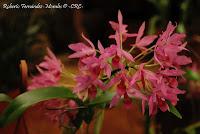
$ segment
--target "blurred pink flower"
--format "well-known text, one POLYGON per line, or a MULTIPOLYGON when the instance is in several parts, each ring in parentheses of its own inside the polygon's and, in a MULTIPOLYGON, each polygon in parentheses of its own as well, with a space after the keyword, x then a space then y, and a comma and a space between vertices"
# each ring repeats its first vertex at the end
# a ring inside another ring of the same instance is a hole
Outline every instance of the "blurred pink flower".
MULTIPOLYGON (((37 68, 40 73, 32 78, 31 83, 29 84, 27 89, 30 90, 34 90, 39 88, 51 86, 55 86, 57 85, 59 80, 60 80, 62 70, 62 66, 61 62, 60 62, 49 48, 47 48, 47 56, 44 57, 44 61, 42 61, 38 66, 37 64, 37 68)), ((73 100, 53 99, 52 100, 48 100, 40 103, 38 105, 40 110, 45 110, 45 113, 44 113, 50 120, 54 122, 58 122, 61 118, 66 118, 64 119, 70 121, 68 120, 75 118, 76 111, 69 112, 65 109, 59 109, 59 107, 63 107, 64 106, 69 108, 73 108, 77 105, 76 104, 73 100), (51 108, 55 110, 50 110, 47 108, 51 108), (56 111, 55 108, 58 108, 56 111), (62 116, 62 117, 59 116, 63 115, 62 116)))
POLYGON ((30 83, 27 88, 28 90, 32 90, 38 88, 50 86, 54 86, 57 85, 58 81, 60 80, 60 76, 62 71, 62 65, 60 61, 55 56, 51 51, 48 47, 47 50, 47 56, 44 57, 44 61, 37 65, 37 69, 41 73, 33 77, 30 83))
POLYGON ((61 124, 58 125, 64 125, 68 124, 71 120, 74 120, 78 111, 77 106, 78 108, 78 106, 74 100, 58 99, 53 99, 51 100, 45 101, 40 104, 40 109, 43 109, 44 111, 45 116, 53 122, 57 122, 61 124))

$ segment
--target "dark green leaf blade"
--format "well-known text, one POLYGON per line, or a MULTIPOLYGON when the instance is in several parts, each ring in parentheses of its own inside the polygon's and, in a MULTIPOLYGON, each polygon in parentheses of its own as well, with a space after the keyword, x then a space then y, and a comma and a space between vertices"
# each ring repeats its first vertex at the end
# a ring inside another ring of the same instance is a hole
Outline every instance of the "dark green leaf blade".
POLYGON ((0 93, 0 102, 11 102, 12 100, 12 98, 7 95, 3 93, 0 93))
POLYGON ((200 81, 200 74, 197 74, 199 73, 192 70, 187 70, 185 76, 187 79, 191 80, 200 81))
POLYGON ((176 107, 172 105, 171 102, 167 101, 167 102, 169 106, 170 112, 172 113, 179 118, 182 119, 182 117, 178 110, 175 108, 176 107))
POLYGON ((72 92, 72 91, 64 87, 46 87, 48 88, 43 88, 34 90, 27 92, 24 93, 16 97, 8 106, 0 117, 0 126, 3 126, 13 121, 23 114, 24 111, 29 107, 39 102, 50 99, 58 98, 75 99, 76 99, 76 97, 72 92))
POLYGON ((114 95, 114 93, 110 92, 106 92, 104 93, 103 93, 99 96, 98 96, 88 104, 92 106, 96 105, 106 103, 112 100, 112 99, 114 95))

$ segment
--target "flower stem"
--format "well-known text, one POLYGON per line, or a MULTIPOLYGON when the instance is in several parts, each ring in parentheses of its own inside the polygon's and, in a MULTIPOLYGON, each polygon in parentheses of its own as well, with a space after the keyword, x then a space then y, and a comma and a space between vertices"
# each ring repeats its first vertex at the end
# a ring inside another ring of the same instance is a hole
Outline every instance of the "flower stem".
POLYGON ((159 64, 148 64, 150 65, 145 65, 145 67, 149 68, 159 66, 159 64))
MULTIPOLYGON (((146 112, 145 117, 145 134, 149 134, 150 126, 150 118, 148 112, 146 112)), ((146 111, 148 111, 147 109, 146 111)))
POLYGON ((120 44, 122 50, 123 48, 122 43, 123 41, 122 42, 123 38, 122 40, 123 36, 122 38, 122 33, 120 33, 120 44))
POLYGON ((83 106, 77 107, 71 108, 70 109, 68 105, 63 105, 65 106, 57 107, 46 107, 47 110, 69 110, 67 111, 71 110, 84 109, 88 107, 83 106))
POLYGON ((154 51, 151 51, 153 50, 146 52, 144 55, 139 58, 138 57, 138 61, 142 60, 145 56, 154 51))
POLYGON ((100 55, 102 53, 100 51, 96 49, 96 53, 97 51, 100 55))
POLYGON ((150 60, 145 63, 145 65, 147 65, 154 61, 154 58, 151 58, 150 60))
POLYGON ((156 46, 153 46, 149 48, 144 51, 138 55, 134 58, 135 60, 139 58, 141 58, 139 57, 143 55, 144 57, 145 55, 152 51, 152 49, 156 46), (148 52, 148 53, 147 53, 147 52, 148 52))
POLYGON ((127 52, 130 53, 135 49, 135 46, 131 46, 133 47, 127 52))
MULTIPOLYGON (((145 64, 144 67, 149 68, 159 66, 159 64, 145 64)), ((136 70, 138 69, 140 65, 134 65, 132 66, 127 66, 131 68, 132 68, 136 70)))

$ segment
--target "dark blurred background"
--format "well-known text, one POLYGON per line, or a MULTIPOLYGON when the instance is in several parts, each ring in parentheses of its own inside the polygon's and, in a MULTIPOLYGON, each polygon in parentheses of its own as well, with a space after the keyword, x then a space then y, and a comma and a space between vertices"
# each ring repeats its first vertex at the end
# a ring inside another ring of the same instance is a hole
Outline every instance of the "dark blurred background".
MULTIPOLYGON (((123 15, 125 24, 128 24, 128 29, 131 33, 136 32, 143 21, 146 21, 147 25, 146 33, 154 34, 155 33, 159 33, 164 30, 168 22, 171 21, 178 24, 177 32, 185 32, 187 35, 188 47, 192 54, 193 60, 198 64, 200 60, 200 26, 199 28, 200 20, 199 14, 200 12, 200 0, 127 0, 125 1, 115 0, 41 0, 1 0, 0 3, 0 77, 0 92, 7 92, 21 87, 21 79, 19 65, 21 59, 25 59, 27 61, 29 68, 29 75, 36 73, 35 65, 39 63, 43 58, 47 46, 51 48, 57 55, 64 55, 71 52, 67 46, 68 44, 78 42, 82 40, 80 36, 82 32, 95 44, 99 39, 105 47, 109 43, 108 36, 113 32, 108 22, 111 20, 117 21, 117 13, 120 8, 123 15), (7 3, 18 4, 23 3, 30 4, 39 3, 43 4, 50 3, 54 4, 61 3, 65 3, 69 4, 74 3, 81 3, 84 7, 81 9, 9 9, 7 10, 3 8, 3 4, 7 3)), ((158 121, 165 125, 162 125, 163 133, 169 134, 173 131, 175 127, 183 127, 192 122, 193 121, 199 121, 200 110, 199 101, 195 101, 196 113, 195 119, 191 119, 190 114, 195 114, 190 110, 191 108, 190 101, 181 101, 179 108, 186 117, 182 120, 177 120, 169 115, 158 114, 158 121), (172 125, 175 121, 177 125, 172 125)))

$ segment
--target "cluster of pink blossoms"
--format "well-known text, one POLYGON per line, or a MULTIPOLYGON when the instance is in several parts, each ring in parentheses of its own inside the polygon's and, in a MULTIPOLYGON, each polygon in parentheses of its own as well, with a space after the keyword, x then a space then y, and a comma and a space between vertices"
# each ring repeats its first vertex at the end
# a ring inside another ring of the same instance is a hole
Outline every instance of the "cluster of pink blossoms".
POLYGON ((32 90, 43 87, 53 86, 57 85, 59 80, 60 80, 62 70, 62 66, 61 62, 60 62, 49 48, 47 48, 47 54, 44 58, 44 61, 40 63, 40 64, 36 66, 40 74, 36 76, 33 77, 30 84, 29 83, 27 89, 30 90, 32 90))
MULTIPOLYGON (((28 85, 27 89, 29 90, 33 90, 45 87, 54 86, 58 86, 59 84, 59 80, 61 79, 62 67, 60 60, 58 60, 51 50, 48 47, 47 50, 47 54, 44 58, 44 62, 43 60, 39 65, 36 66, 39 72, 39 74, 33 77, 28 85)), ((64 123, 71 121, 69 120, 75 118, 77 111, 73 111, 71 112, 66 109, 70 108, 76 108, 77 106, 76 102, 72 100, 60 99, 51 99, 53 100, 48 100, 38 104, 40 110, 44 111, 44 112, 46 116, 47 117, 54 122, 57 122, 64 123)))
POLYGON ((185 92, 178 89, 178 83, 177 78, 183 75, 185 71, 181 70, 181 65, 186 65, 192 62, 190 58, 179 53, 183 50, 188 50, 184 47, 187 45, 183 41, 185 34, 174 33, 176 26, 169 22, 166 30, 159 35, 152 35, 144 36, 145 26, 145 22, 141 25, 137 33, 129 34, 127 30, 127 25, 123 23, 123 18, 120 10, 118 13, 118 22, 109 21, 112 28, 115 32, 115 34, 109 36, 110 39, 114 39, 116 43, 112 44, 108 47, 104 48, 100 41, 97 42, 98 50, 96 50, 95 45, 87 38, 82 34, 83 39, 85 39, 86 43, 81 42, 69 45, 69 48, 76 52, 69 56, 69 58, 79 58, 79 63, 78 65, 80 72, 75 79, 77 83, 73 90, 80 98, 84 99, 88 98, 91 99, 95 98, 99 89, 105 91, 111 89, 115 89, 115 94, 110 104, 111 107, 117 105, 122 98, 126 107, 130 107, 132 103, 133 98, 141 99, 142 103, 142 111, 145 112, 145 109, 148 105, 149 111, 149 115, 155 115, 158 108, 164 112, 170 109, 168 105, 169 101, 173 106, 177 104, 178 99, 177 95, 185 92), (127 45, 126 48, 131 46, 129 52, 122 48, 127 38, 135 39, 134 43, 127 45), (149 61, 143 62, 149 53, 153 53, 154 55, 149 61), (137 54, 138 50, 141 53, 137 54))

